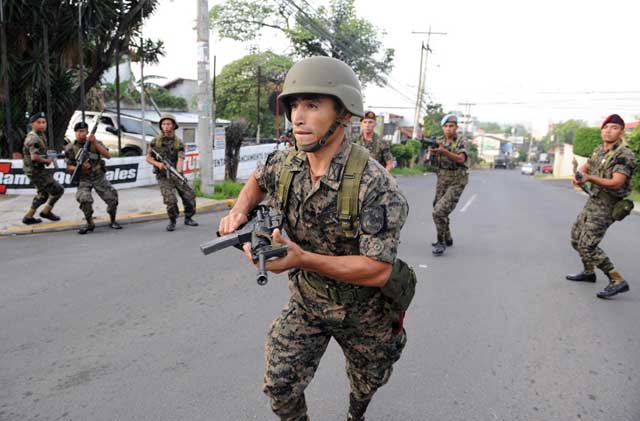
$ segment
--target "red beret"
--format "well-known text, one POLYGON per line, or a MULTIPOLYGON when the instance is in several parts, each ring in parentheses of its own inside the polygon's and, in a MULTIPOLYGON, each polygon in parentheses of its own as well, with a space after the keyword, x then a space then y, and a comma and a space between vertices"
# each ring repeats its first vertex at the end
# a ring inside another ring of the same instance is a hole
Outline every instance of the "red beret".
POLYGON ((367 119, 371 119, 376 120, 376 116, 374 112, 372 111, 366 111, 364 114, 363 119, 362 117, 361 121, 367 119))
POLYGON ((625 127, 625 123, 623 119, 617 114, 612 114, 606 118, 602 124, 601 128, 604 128, 607 124, 611 123, 619 125, 623 128, 625 127))

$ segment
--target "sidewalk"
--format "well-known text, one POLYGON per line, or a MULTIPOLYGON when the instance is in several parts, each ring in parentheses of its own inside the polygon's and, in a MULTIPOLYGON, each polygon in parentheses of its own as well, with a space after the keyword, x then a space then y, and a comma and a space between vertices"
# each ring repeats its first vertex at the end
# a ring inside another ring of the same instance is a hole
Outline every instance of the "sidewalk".
MULTIPOLYGON (((62 218, 59 222, 54 222, 44 219, 42 223, 29 226, 22 224, 22 218, 30 206, 34 195, 14 195, 10 196, 0 195, 0 237, 4 236, 51 232, 77 229, 86 222, 75 198, 75 192, 66 192, 54 207, 54 213, 62 218)), ((117 219, 119 223, 126 224, 146 221, 167 219, 166 210, 158 186, 151 186, 118 190, 119 202, 117 219)), ((233 204, 234 200, 221 201, 202 198, 197 198, 197 212, 201 213, 218 211, 230 208, 233 204)), ((94 218, 97 226, 105 225, 109 222, 105 204, 94 191, 93 198, 94 218)), ((36 215, 38 217, 42 206, 36 215)), ((177 203, 181 203, 179 196, 177 203)))

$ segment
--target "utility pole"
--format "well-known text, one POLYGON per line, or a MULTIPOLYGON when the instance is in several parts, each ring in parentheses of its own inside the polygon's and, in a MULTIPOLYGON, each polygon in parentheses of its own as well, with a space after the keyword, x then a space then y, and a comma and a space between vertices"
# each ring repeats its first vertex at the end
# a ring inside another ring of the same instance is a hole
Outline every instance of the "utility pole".
POLYGON ((441 32, 433 32, 430 25, 428 32, 420 32, 412 31, 412 34, 427 34, 427 43, 425 47, 422 43, 421 54, 420 79, 419 81, 415 112, 414 117, 415 122, 412 137, 417 139, 419 121, 425 90, 428 58, 428 54, 432 51, 430 47, 430 41, 431 35, 447 35, 447 33, 441 32), (424 55, 424 68, 423 65, 423 53, 424 55))
POLYGON ((142 8, 140 12, 141 14, 140 37, 140 60, 141 82, 141 138, 144 144, 146 143, 146 139, 145 108, 145 94, 144 81, 144 40, 143 36, 144 14, 144 8, 142 8))
POLYGON ((469 123, 471 106, 477 105, 474 103, 464 102, 466 103, 459 103, 458 105, 464 106, 466 107, 465 116, 464 133, 463 133, 465 138, 467 137, 468 125, 469 123))
POLYGON ((208 19, 209 13, 208 0, 198 0, 197 7, 197 29, 198 83, 198 142, 201 188, 204 194, 213 194, 214 190, 213 145, 213 138, 211 130, 211 120, 214 113, 212 109, 210 89, 209 44, 209 23, 208 19))
MULTIPOLYGON (((120 105, 121 96, 120 85, 120 73, 119 71, 121 54, 120 49, 120 40, 117 40, 115 57, 116 63, 116 115, 118 131, 117 130, 118 138, 118 156, 121 156, 122 147, 121 142, 121 132, 120 105)), ((122 20, 123 6, 123 2, 124 1, 120 0, 119 5, 119 24, 122 20)))
POLYGON ((261 72, 261 68, 258 64, 257 71, 257 105, 256 124, 257 129, 256 138, 256 144, 260 144, 260 134, 261 130, 260 123, 260 98, 261 72))

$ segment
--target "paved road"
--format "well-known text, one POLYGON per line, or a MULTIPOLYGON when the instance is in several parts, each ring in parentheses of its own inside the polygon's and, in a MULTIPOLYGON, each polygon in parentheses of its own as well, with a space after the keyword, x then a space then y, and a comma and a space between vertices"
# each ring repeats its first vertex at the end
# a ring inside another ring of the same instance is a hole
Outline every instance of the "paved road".
MULTIPOLYGON (((511 171, 475 172, 452 221, 455 244, 444 257, 433 257, 427 244, 435 237, 430 215, 434 176, 404 178, 399 181, 411 204, 411 213, 402 235, 401 253, 419 272, 419 291, 406 321, 410 340, 389 384, 380 391, 370 409, 368 420, 640 420, 640 289, 638 260, 640 219, 636 214, 613 226, 603 245, 622 273, 631 280, 631 292, 607 303, 594 296, 606 283, 602 275, 596 285, 576 285, 563 280, 563 274, 579 269, 579 260, 568 244, 569 227, 585 200, 560 183, 535 180, 511 171)), ((268 420, 273 419, 260 389, 263 370, 263 341, 269 324, 287 300, 285 277, 273 275, 265 288, 254 284, 254 270, 235 249, 204 258, 197 247, 212 234, 221 214, 199 216, 202 227, 165 233, 164 222, 131 225, 121 232, 104 230, 82 237, 72 232, 0 240, 0 420, 268 420)), ((307 394, 312 420, 345 420, 348 390, 342 354, 332 343, 307 394)))

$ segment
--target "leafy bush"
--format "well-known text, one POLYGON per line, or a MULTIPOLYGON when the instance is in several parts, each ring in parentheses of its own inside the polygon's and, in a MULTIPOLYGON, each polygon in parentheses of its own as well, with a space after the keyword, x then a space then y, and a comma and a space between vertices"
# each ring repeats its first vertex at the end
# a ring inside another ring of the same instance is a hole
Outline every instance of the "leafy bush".
POLYGON ((222 182, 218 182, 214 184, 214 191, 213 195, 207 195, 202 192, 201 187, 201 179, 196 179, 193 184, 195 193, 197 197, 201 197, 218 200, 230 199, 237 198, 241 190, 244 185, 244 183, 235 182, 227 180, 222 182))
MULTIPOLYGON (((640 125, 632 132, 628 139, 629 146, 635 154, 637 163, 640 167, 640 125)), ((640 191, 640 170, 637 166, 632 179, 632 188, 637 191, 640 191)))
POLYGON ((586 157, 590 157, 594 149, 602 142, 599 128, 589 128, 583 127, 577 129, 573 143, 573 151, 575 155, 586 157))
POLYGON ((398 167, 407 167, 412 168, 417 162, 417 160, 420 156, 422 145, 420 141, 411 139, 404 144, 399 144, 391 145, 391 153, 396 159, 398 167))

